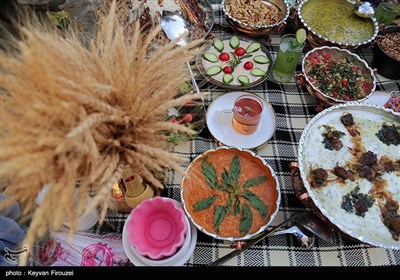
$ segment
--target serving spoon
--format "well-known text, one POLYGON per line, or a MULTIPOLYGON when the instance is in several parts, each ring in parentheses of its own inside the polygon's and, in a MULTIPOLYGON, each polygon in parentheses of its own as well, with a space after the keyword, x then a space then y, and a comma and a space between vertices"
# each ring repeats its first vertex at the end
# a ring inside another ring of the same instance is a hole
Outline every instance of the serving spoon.
MULTIPOLYGON (((304 231, 308 230, 323 239, 324 241, 332 243, 333 241, 333 233, 332 229, 328 227, 325 223, 321 221, 317 215, 311 212, 301 212, 293 215, 288 219, 257 236, 257 237, 248 241, 243 245, 237 247, 237 249, 215 261, 208 265, 211 266, 218 266, 225 263, 232 258, 240 254, 244 251, 249 248, 266 238, 278 234, 278 230, 283 226, 291 222, 297 227, 298 231, 292 227, 287 230, 287 232, 281 231, 284 233, 292 233, 291 231, 296 231, 295 235, 300 232, 306 236, 306 233, 300 230, 301 227, 304 231), (303 227, 307 229, 305 230, 303 228, 303 227)), ((312 245, 305 248, 311 247, 314 243, 309 245, 312 245)), ((300 236, 296 236, 298 240, 300 236)), ((312 233, 310 236, 312 237, 312 233)), ((300 239, 301 241, 301 234, 300 239)))
POLYGON ((370 2, 366 2, 355 0, 350 1, 348 0, 348 2, 352 3, 354 8, 353 12, 358 16, 364 18, 371 18, 375 14, 375 10, 371 3, 370 2))
MULTIPOLYGON (((185 46, 187 43, 189 32, 190 27, 188 22, 181 16, 177 13, 163 10, 161 19, 161 23, 162 29, 166 35, 171 41, 177 38, 181 37, 179 41, 175 43, 180 46, 185 46)), ((190 66, 189 62, 187 60, 187 66, 191 77, 192 83, 196 91, 196 93, 200 93, 200 91, 190 66)))

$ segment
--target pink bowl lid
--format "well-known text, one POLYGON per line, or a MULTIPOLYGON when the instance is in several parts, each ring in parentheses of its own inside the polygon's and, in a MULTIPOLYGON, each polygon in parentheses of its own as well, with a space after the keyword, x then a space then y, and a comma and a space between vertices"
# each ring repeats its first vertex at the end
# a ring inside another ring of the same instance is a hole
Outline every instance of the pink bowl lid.
POLYGON ((142 255, 147 256, 152 259, 159 259, 173 255, 179 247, 183 245, 188 227, 185 220, 184 211, 178 207, 176 202, 172 199, 160 197, 156 197, 142 201, 136 208, 131 211, 130 218, 127 225, 128 239, 132 246, 134 246, 137 252, 142 255))

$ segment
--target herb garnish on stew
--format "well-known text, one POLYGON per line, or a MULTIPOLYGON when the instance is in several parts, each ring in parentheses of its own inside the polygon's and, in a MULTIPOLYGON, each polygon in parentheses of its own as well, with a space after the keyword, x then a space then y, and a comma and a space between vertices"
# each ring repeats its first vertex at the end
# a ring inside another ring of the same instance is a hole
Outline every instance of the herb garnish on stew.
MULTIPOLYGON (((240 184, 239 180, 241 173, 241 167, 239 158, 236 154, 232 159, 229 171, 224 168, 223 172, 221 174, 221 181, 219 182, 215 168, 211 163, 207 162, 207 157, 202 162, 202 173, 207 183, 211 188, 220 190, 229 193, 228 199, 225 205, 217 205, 214 214, 214 230, 219 234, 219 227, 227 215, 240 216, 240 232, 245 235, 250 229, 253 223, 253 218, 250 206, 256 209, 261 217, 264 218, 267 216, 268 210, 264 202, 254 193, 248 189, 268 180, 266 176, 260 176, 247 180, 244 184, 240 184), (241 202, 240 198, 244 198, 241 202)), ((193 206, 193 211, 200 211, 208 208, 216 201, 217 195, 212 196, 196 202, 193 206)))
POLYGON ((327 52, 316 52, 309 55, 307 62, 308 75, 310 82, 326 95, 341 100, 346 101, 362 99, 368 95, 373 87, 373 83, 365 76, 359 66, 355 65, 351 59, 347 57, 345 58, 333 58, 331 54, 327 52))

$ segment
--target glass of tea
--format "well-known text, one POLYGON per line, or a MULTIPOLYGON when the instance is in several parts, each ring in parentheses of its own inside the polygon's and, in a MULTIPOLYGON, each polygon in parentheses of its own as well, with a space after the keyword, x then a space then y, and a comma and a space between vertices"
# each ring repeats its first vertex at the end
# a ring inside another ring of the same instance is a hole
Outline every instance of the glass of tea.
POLYGON ((263 104, 262 100, 258 97, 254 95, 248 94, 239 96, 234 103, 232 123, 234 128, 241 134, 248 134, 252 133, 256 131, 260 121, 263 109, 263 104))

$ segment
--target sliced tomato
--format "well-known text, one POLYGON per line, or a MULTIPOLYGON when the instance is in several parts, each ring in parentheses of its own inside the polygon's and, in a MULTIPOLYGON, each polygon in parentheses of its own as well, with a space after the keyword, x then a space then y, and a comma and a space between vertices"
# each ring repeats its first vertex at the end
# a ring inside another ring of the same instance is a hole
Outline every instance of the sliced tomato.
POLYGON ((244 65, 243 68, 246 70, 251 70, 254 66, 254 65, 251 61, 247 61, 244 65))
POLYGON ((246 51, 243 47, 240 47, 236 48, 234 52, 237 56, 241 56, 245 55, 246 51))
POLYGON ((180 122, 185 124, 188 123, 192 122, 193 118, 192 114, 188 114, 190 113, 186 114, 185 114, 181 120, 180 121, 180 122))
POLYGON ((222 52, 219 56, 219 58, 220 60, 225 62, 230 60, 230 55, 226 52, 222 52))
POLYGON ((233 72, 233 68, 230 66, 226 66, 223 68, 223 72, 226 74, 231 74, 233 72))

